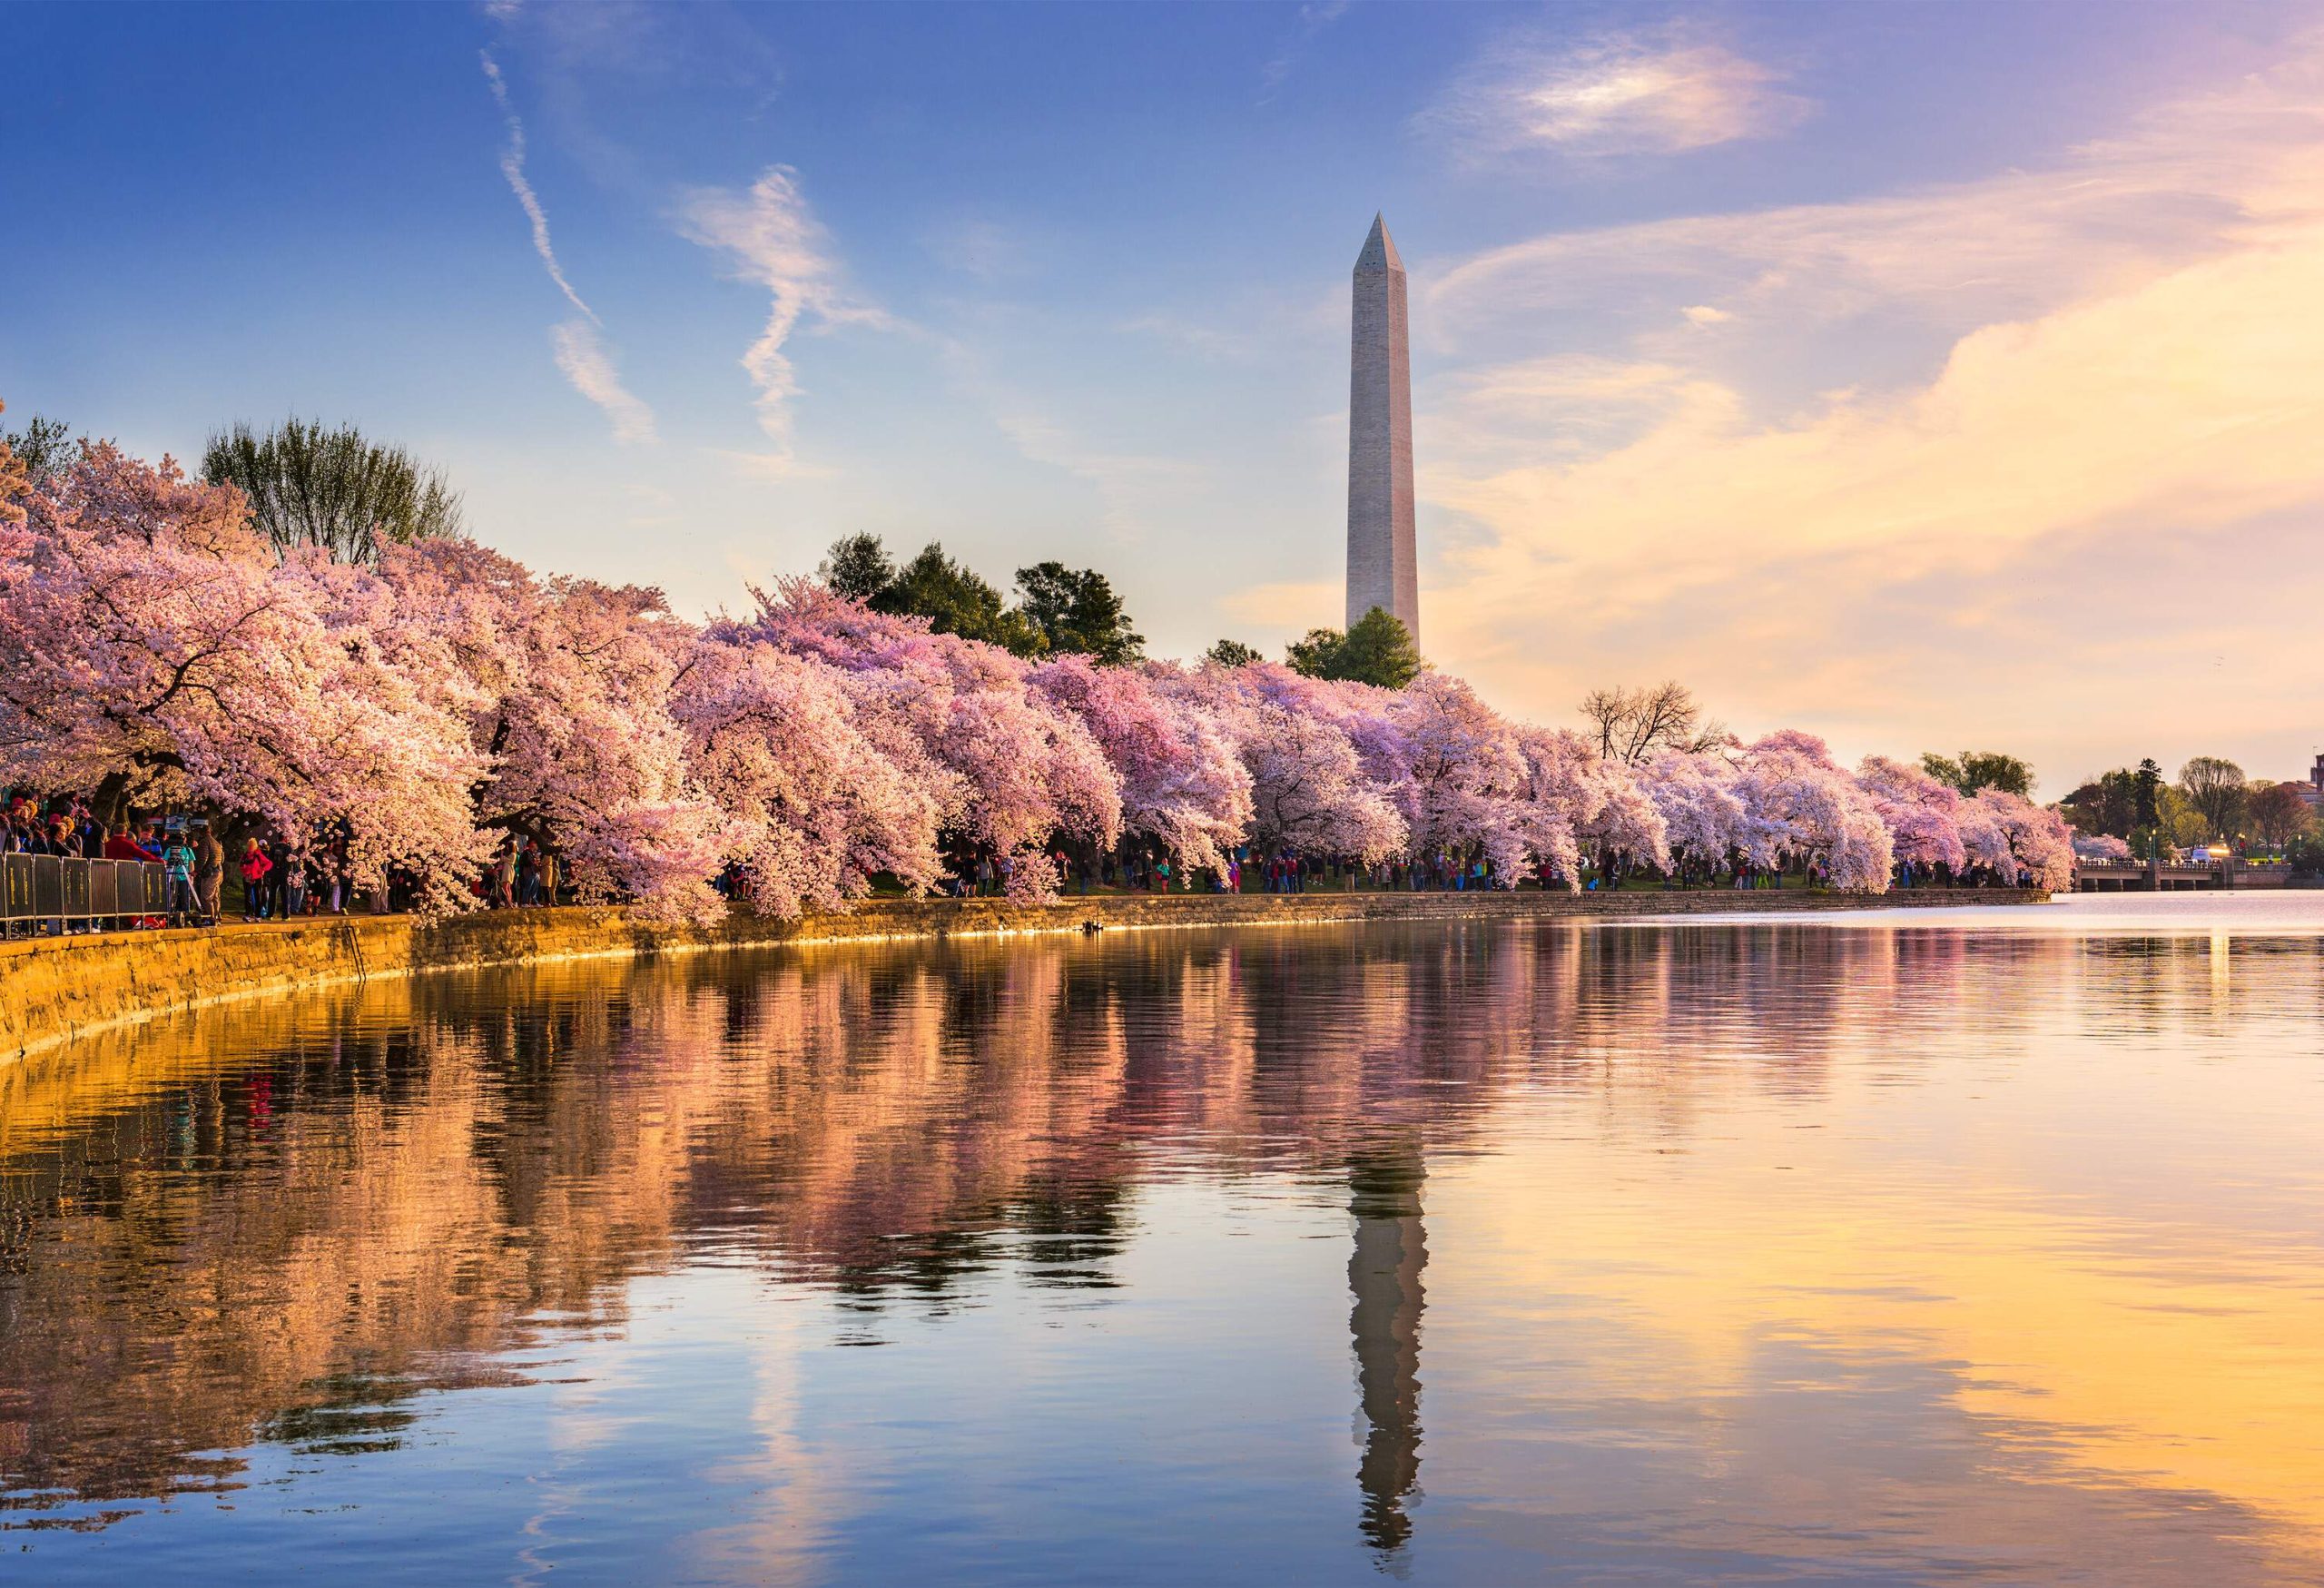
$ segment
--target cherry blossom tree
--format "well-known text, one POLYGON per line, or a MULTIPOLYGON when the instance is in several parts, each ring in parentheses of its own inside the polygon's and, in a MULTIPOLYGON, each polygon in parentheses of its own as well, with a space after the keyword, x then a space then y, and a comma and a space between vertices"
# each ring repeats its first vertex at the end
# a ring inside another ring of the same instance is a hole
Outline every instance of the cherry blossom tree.
POLYGON ((721 636, 700 641, 673 696, 674 710, 688 736, 694 783, 728 819, 724 840, 728 857, 738 864, 742 896, 761 913, 789 917, 811 907, 832 908, 867 893, 873 874, 888 873, 914 891, 925 891, 943 874, 938 846, 940 809, 938 793, 884 755, 861 729, 842 676, 828 665, 765 645, 721 636))
POLYGON ((2052 891, 2072 888, 2073 874, 2073 830, 2058 812, 2035 805, 2031 801, 1995 786, 1981 789, 1967 804, 1987 810, 2006 841, 2010 860, 2000 869, 2005 882, 2015 883, 2020 870, 2031 877, 2033 886, 2052 891))
POLYGON ((1967 863, 1958 823, 1959 794, 1919 767, 1876 755, 1866 757, 1859 765, 1858 781, 1889 831, 1896 861, 1957 873, 1967 863))
MULTIPOLYGON (((20 554, 23 543, 14 538, 26 520, 26 510, 19 499, 29 492, 28 470, 23 459, 18 458, 5 435, 0 435, 0 557, 20 554)), ((0 412, 5 412, 5 403, 0 401, 0 412)))
POLYGON ((1996 880, 2014 884, 2017 875, 2017 864, 2008 828, 1997 805, 1974 797, 1964 800, 1955 814, 1956 824, 1964 847, 1966 865, 1974 871, 1984 873, 1996 880))
POLYGON ((1607 858, 1666 871, 1672 865, 1667 819, 1630 766, 1600 755, 1587 740, 1571 731, 1528 728, 1518 731, 1517 743, 1528 771, 1529 846, 1533 856, 1551 864, 1572 886, 1577 886, 1580 845, 1594 846, 1607 858))
POLYGON ((377 884, 390 861, 416 861, 434 883, 424 903, 452 908, 457 883, 485 847, 468 819, 465 791, 479 769, 460 721, 433 705, 428 690, 396 666, 361 622, 334 623, 312 582, 278 565, 272 548, 250 528, 239 491, 188 481, 172 460, 150 467, 99 442, 30 494, 26 524, 0 556, 0 774, 49 788, 99 789, 143 803, 197 801, 261 818, 295 843, 344 821, 358 881, 377 884))
POLYGON ((1030 686, 1028 665, 999 647, 951 635, 931 634, 923 619, 883 616, 808 580, 786 580, 771 591, 753 590, 760 609, 753 621, 712 626, 712 636, 769 644, 824 661, 841 674, 866 737, 937 797, 944 827, 1003 863, 1012 896, 1053 897, 1058 880, 1047 846, 1060 833, 1110 847, 1121 830, 1121 782, 1082 719, 1030 686))
POLYGON ((1164 666, 1099 666, 1078 655, 1061 656, 1032 670, 1033 688, 1078 718, 1088 729, 1120 780, 1123 825, 1128 832, 1152 838, 1192 867, 1224 868, 1225 852, 1240 842, 1253 822, 1252 776, 1218 725, 1181 695, 1166 693, 1157 683, 1177 671, 1164 666))
POLYGON ((1361 762, 1347 736, 1329 725, 1275 703, 1256 703, 1242 741, 1242 758, 1252 780, 1254 805, 1253 837, 1263 851, 1347 855, 1367 864, 1385 860, 1410 843, 1410 831, 1395 803, 1364 776, 1361 762))
MULTIPOLYGON (((540 579, 513 559, 466 541, 442 538, 382 548, 379 582, 399 621, 374 627, 407 670, 436 681, 447 708, 461 714, 486 769, 471 789, 476 824, 553 843, 584 899, 627 898, 668 912, 700 917, 717 904, 705 879, 720 866, 721 817, 714 802, 689 787, 688 735, 672 712, 672 687, 694 646, 693 630, 669 615, 659 591, 574 579, 540 579)), ((305 559, 343 587, 353 582, 342 566, 305 559)))
POLYGON ((1718 754, 1673 750, 1662 752, 1646 765, 1642 786, 1665 823, 1667 840, 1675 868, 1684 876, 1699 870, 1710 876, 1731 867, 1733 856, 1749 850, 1754 833, 1735 764, 1718 754))
POLYGON ((1823 740, 1793 729, 1768 735, 1747 748, 1738 770, 1738 789, 1748 814, 1746 852, 1756 865, 1776 870, 1793 861, 1821 866, 1830 885, 1842 891, 1878 893, 1888 888, 1893 863, 1893 842, 1870 796, 1834 763, 1823 740))
POLYGON ((1346 701, 1332 687, 1261 661, 1236 666, 1212 663, 1187 673, 1166 671, 1153 675, 1159 688, 1194 711, 1236 751, 1249 782, 1252 806, 1248 837, 1263 851, 1347 855, 1367 864, 1384 860, 1406 847, 1409 831, 1395 804, 1369 775, 1347 725, 1346 701))
POLYGON ((1393 792, 1412 830, 1413 845, 1422 850, 1441 849, 1459 857, 1476 851, 1507 884, 1524 870, 1534 853, 1531 771, 1510 726, 1481 701, 1467 685, 1443 674, 1422 675, 1396 697, 1389 714, 1405 746, 1402 775, 1393 792))

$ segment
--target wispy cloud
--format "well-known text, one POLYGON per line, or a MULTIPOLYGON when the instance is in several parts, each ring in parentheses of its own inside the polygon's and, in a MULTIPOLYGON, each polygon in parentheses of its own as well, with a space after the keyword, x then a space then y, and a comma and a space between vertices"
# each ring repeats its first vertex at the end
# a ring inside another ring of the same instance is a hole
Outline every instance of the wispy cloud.
POLYGON ((1262 71, 1262 104, 1271 99, 1296 65, 1314 39, 1347 13, 1351 0, 1308 0, 1298 7, 1294 34, 1280 51, 1265 64, 1262 71))
POLYGON ((615 441, 625 444, 651 443, 659 439, 652 409, 622 385, 596 324, 577 317, 554 327, 551 335, 557 367, 576 390, 603 409, 612 421, 615 441))
POLYGON ((811 211, 794 168, 770 166, 747 191, 708 189, 694 191, 680 205, 680 225, 688 239, 724 253, 736 275, 766 287, 773 296, 769 316, 760 334, 745 351, 741 361, 757 391, 756 404, 761 429, 788 458, 792 436, 791 403, 800 390, 793 364, 784 350, 793 330, 807 318, 824 327, 851 323, 886 328, 895 323, 884 311, 851 297, 827 231, 811 211))
POLYGON ((507 125, 507 140, 499 163, 502 172, 529 221, 534 247, 550 279, 581 317, 557 325, 550 333, 556 365, 576 391, 604 411, 612 422, 615 440, 625 445, 656 440, 655 419, 648 406, 622 385, 599 330, 603 321, 571 285, 556 253, 546 212, 526 174, 527 143, 523 123, 515 111, 502 73, 489 51, 481 54, 482 69, 507 125))
POLYGON ((1037 384, 1010 379, 1000 371, 1004 349, 1017 339, 990 336, 985 345, 953 335, 937 339, 945 366, 958 390, 985 413, 1022 458, 1076 478, 1095 493, 1101 526, 1119 543, 1134 543, 1157 528, 1187 520, 1211 475, 1204 464, 1125 443, 1121 420, 1085 408, 1075 409, 1043 393, 1037 384))
POLYGON ((602 323, 568 281, 556 255, 546 213, 526 175, 527 141, 522 121, 515 113, 502 74, 489 51, 481 54, 483 71, 505 120, 508 136, 500 161, 501 171, 529 220, 534 247, 552 281, 569 301, 593 322, 602 323))
POLYGON ((1656 33, 1618 33, 1552 46, 1524 38, 1502 44, 1460 79, 1447 98, 1417 118, 1421 128, 1474 155, 1545 150, 1571 157, 1669 154, 1786 132, 1810 113, 1810 102, 1783 88, 1783 74, 1718 43, 1666 29, 1656 33))
MULTIPOLYGON (((1151 312, 1127 319, 1118 328, 1124 332, 1152 338, 1211 362, 1252 362, 1264 356, 1262 348, 1243 329, 1207 324, 1169 313, 1151 312)), ((1336 312, 1341 307, 1334 301, 1333 308, 1336 312)))

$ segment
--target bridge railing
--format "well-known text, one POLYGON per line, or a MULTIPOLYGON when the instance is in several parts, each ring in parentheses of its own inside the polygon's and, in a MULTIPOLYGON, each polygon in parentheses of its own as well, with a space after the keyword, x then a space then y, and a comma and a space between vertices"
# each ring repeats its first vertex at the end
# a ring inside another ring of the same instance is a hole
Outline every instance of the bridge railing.
POLYGON ((2083 858, 2075 862, 2078 878, 2093 881, 2142 882, 2151 877, 2158 882, 2208 883, 2221 887, 2264 887, 2287 885, 2290 880, 2290 865, 2286 862, 2227 859, 2149 863, 2140 859, 2083 858))
POLYGON ((123 930, 167 913, 167 878, 162 865, 146 862, 20 853, 0 854, 0 933, 9 937, 62 934, 69 931, 123 930))

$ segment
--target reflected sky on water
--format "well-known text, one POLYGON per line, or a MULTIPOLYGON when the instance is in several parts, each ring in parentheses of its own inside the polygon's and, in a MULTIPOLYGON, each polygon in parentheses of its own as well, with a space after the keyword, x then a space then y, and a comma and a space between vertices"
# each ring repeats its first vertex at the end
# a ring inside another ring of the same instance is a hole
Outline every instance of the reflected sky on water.
POLYGON ((2054 908, 1661 925, 1314 928, 821 948, 441 977, 231 1010, 106 1035, 0 1071, 0 1571, 43 1582, 273 1580, 349 1570, 386 1582, 2316 1582, 2324 1552, 2324 895, 2082 899, 2054 908))

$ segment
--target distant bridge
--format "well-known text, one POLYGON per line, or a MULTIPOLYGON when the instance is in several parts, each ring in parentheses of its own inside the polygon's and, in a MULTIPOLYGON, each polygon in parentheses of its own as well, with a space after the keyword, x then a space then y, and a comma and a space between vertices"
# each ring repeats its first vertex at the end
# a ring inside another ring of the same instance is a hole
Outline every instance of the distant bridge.
POLYGON ((2280 888, 2289 885, 2291 869, 2284 863, 2251 863, 2232 858, 2206 862, 2170 862, 2136 860, 2078 860, 2076 866, 2076 890, 2084 893, 2199 890, 2256 888, 2280 888))

